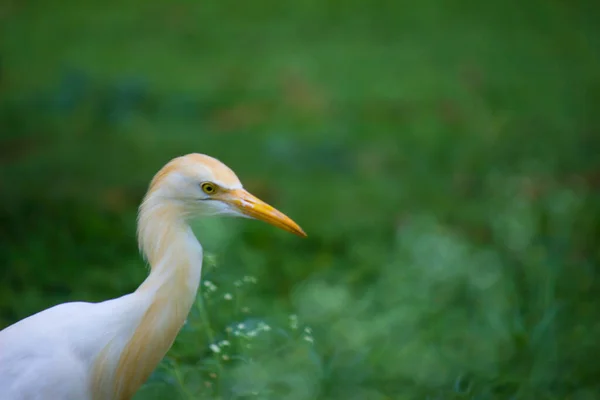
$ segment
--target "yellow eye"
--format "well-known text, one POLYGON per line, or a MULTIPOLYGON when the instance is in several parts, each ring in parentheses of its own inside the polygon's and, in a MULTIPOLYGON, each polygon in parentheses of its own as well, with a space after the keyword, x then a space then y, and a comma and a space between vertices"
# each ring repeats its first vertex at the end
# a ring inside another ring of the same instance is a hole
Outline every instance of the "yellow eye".
POLYGON ((205 193, 210 195, 215 193, 216 191, 216 186, 213 184, 209 182, 204 182, 206 183, 202 183, 201 188, 205 193))

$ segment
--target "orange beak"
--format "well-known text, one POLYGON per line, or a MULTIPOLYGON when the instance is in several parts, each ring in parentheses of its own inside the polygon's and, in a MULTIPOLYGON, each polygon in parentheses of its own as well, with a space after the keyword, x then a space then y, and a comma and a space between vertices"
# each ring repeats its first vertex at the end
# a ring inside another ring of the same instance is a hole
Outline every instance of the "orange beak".
POLYGON ((222 200, 236 207, 240 212, 249 217, 266 222, 274 226, 302 237, 307 236, 300 226, 284 214, 243 189, 237 189, 228 191, 227 195, 223 196, 222 200))

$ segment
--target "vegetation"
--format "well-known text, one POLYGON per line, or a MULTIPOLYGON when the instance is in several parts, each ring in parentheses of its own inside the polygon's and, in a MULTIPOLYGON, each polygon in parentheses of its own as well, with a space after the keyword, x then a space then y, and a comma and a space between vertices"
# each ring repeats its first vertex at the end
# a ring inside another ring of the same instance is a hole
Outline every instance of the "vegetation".
POLYGON ((98 301, 133 291, 147 273, 135 247, 135 212, 152 175, 171 157, 192 152, 208 153, 231 165, 248 189, 294 218, 310 236, 303 240, 258 222, 215 219, 199 221, 195 229, 207 252, 201 294, 172 351, 135 399, 568 399, 600 399, 600 309, 598 305, 600 246, 600 113, 600 40, 598 6, 580 1, 424 1, 420 2, 313 0, 291 3, 267 0, 249 2, 172 0, 78 1, 0 1, 0 265, 0 328, 57 303, 75 300, 98 301))

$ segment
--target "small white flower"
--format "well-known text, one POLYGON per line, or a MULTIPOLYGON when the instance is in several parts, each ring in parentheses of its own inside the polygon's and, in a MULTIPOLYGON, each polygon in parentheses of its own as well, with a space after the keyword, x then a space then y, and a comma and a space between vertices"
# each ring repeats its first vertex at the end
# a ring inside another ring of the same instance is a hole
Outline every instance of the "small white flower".
POLYGON ((311 336, 305 335, 303 339, 308 342, 311 343, 315 342, 314 341, 314 340, 311 336))
POLYGON ((224 296, 224 299, 227 300, 232 300, 233 297, 232 296, 230 293, 226 293, 224 296))
POLYGON ((257 335, 257 331, 253 331, 255 330, 247 332, 247 336, 250 337, 255 337, 257 335))
POLYGON ((222 347, 226 346, 230 346, 230 342, 227 340, 223 340, 219 342, 219 346, 222 347))
POLYGON ((270 331, 271 329, 271 327, 265 323, 261 321, 258 325, 258 329, 264 331, 270 331))
POLYGON ((255 277, 251 276, 244 276, 243 278, 244 282, 251 283, 256 283, 257 281, 257 279, 255 277))
POLYGON ((238 330, 236 330, 233 332, 234 336, 240 336, 241 334, 242 333, 238 330))
POLYGON ((238 329, 243 330, 245 327, 246 326, 242 323, 239 323, 237 326, 238 329))
POLYGON ((217 290, 217 286, 212 282, 207 280, 208 281, 204 281, 203 284, 206 288, 208 290, 212 292, 213 292, 217 290))
POLYGON ((305 327, 304 332, 308 334, 311 334, 312 332, 311 328, 309 327, 305 327))
POLYGON ((211 343, 210 348, 214 353, 220 353, 221 350, 219 346, 215 344, 212 344, 211 343))

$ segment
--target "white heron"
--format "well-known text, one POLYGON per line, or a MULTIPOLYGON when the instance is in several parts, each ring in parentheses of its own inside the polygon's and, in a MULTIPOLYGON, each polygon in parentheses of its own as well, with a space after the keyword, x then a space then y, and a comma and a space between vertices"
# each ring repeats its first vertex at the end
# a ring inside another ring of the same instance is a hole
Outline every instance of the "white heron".
POLYGON ((203 255, 202 248, 188 224, 189 219, 196 216, 227 215, 258 219, 303 237, 305 233, 294 221, 245 190, 234 172, 218 160, 203 154, 190 154, 170 160, 155 176, 139 209, 137 234, 140 250, 150 266, 150 273, 136 291, 118 298, 97 303, 71 302, 55 306, 28 317, 0 331, 0 400, 130 400, 168 351, 187 317, 196 296, 200 281, 203 255))

